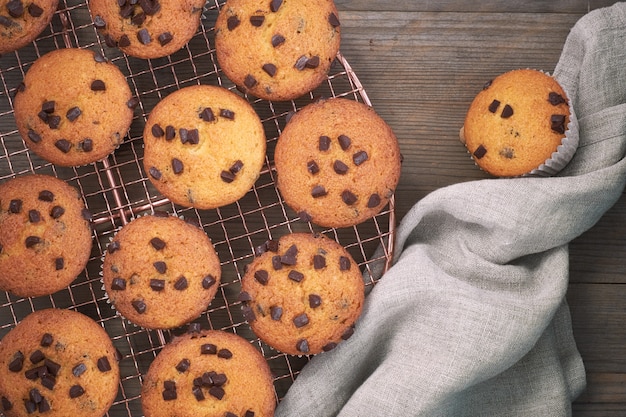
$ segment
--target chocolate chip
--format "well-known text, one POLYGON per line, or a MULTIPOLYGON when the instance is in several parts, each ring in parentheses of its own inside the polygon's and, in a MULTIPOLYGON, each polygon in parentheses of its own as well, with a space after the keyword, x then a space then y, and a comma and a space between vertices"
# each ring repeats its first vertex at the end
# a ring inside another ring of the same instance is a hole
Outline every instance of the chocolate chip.
POLYGON ((233 163, 233 164, 229 169, 229 170, 232 174, 236 174, 239 172, 240 172, 244 165, 242 161, 240 160, 238 160, 233 163))
POLYGON ((305 211, 300 211, 298 214, 299 217, 301 221, 305 222, 309 222, 312 221, 312 217, 305 211))
POLYGON ((211 122, 215 120, 215 117, 213 112, 211 108, 208 107, 203 109, 199 116, 201 119, 207 122, 211 122))
POLYGON ((39 143, 41 140, 41 136, 37 134, 34 130, 30 129, 29 130, 27 136, 33 143, 39 143))
POLYGON ((265 19, 265 16, 261 15, 254 15, 249 17, 251 18, 249 19, 251 24, 256 27, 260 27, 263 23, 265 19))
POLYGON ((174 173, 174 174, 178 175, 182 173, 184 171, 184 167, 183 162, 176 158, 173 158, 171 162, 172 169, 174 173))
POLYGON ((9 15, 15 18, 22 16, 24 12, 24 8, 23 4, 21 0, 11 0, 5 4, 9 15))
POLYGON ((169 401, 176 400, 177 398, 177 394, 175 390, 164 390, 162 394, 164 401, 169 401))
POLYGON ((306 61, 305 66, 305 67, 310 69, 314 69, 318 67, 320 63, 320 59, 319 56, 313 56, 306 61))
POLYGON ((30 400, 36 404, 39 404, 43 398, 41 394, 37 388, 34 388, 29 391, 29 396, 30 400))
POLYGON ((301 55, 296 61, 293 67, 300 71, 304 70, 306 67, 306 66, 308 59, 306 55, 301 55))
POLYGON ((28 214, 29 222, 32 223, 37 223, 41 220, 41 216, 39 212, 39 211, 32 209, 34 210, 29 210, 28 214))
POLYGON ((50 100, 43 102, 41 109, 43 113, 49 114, 54 113, 55 109, 55 105, 56 105, 55 101, 51 100, 50 100))
POLYGON ((67 119, 71 122, 74 122, 82 113, 81 109, 80 108, 75 106, 69 109, 66 114, 67 119))
POLYGON ((182 373, 188 370, 190 366, 190 360, 185 358, 184 358, 175 366, 177 367, 175 367, 178 372, 182 373))
POLYGON ((344 340, 346 340, 350 338, 354 333, 354 327, 352 326, 345 330, 341 337, 344 340))
POLYGON ((288 273, 288 278, 296 282, 300 282, 304 279, 305 275, 295 270, 293 270, 288 273))
POLYGON ((53 340, 53 336, 49 333, 45 333, 42 337, 42 338, 40 342, 40 346, 44 347, 48 347, 52 344, 53 340))
POLYGON ((109 361, 107 357, 103 356, 104 357, 100 357, 97 361, 97 366, 99 370, 99 371, 104 373, 109 371, 112 369, 109 361))
POLYGON ((224 415, 224 417, 238 417, 238 415, 234 413, 230 412, 226 412, 224 415))
POLYGON ((132 16, 131 21, 131 23, 137 26, 140 26, 145 22, 146 18, 146 14, 144 13, 139 13, 132 16))
POLYGON ((563 96, 555 92, 550 92, 549 94, 548 101, 554 106, 555 106, 566 103, 566 101, 563 97, 563 96))
POLYGON ((278 270, 282 269, 283 265, 281 261, 281 256, 277 255, 272 257, 272 265, 274 270, 278 270))
POLYGON ((345 151, 346 150, 349 148, 351 144, 351 140, 348 136, 344 135, 340 135, 338 138, 339 143, 341 148, 345 151))
POLYGON ((158 40, 161 46, 164 46, 169 43, 173 40, 173 35, 169 32, 164 32, 158 36, 158 40))
POLYGON ((350 191, 348 190, 344 190, 341 195, 343 202, 347 205, 352 205, 356 203, 358 199, 357 196, 350 191))
POLYGON ((100 15, 96 15, 94 18, 93 22, 96 29, 102 29, 106 28, 106 22, 100 15))
POLYGON ((202 281, 202 286, 204 289, 208 289, 211 287, 216 283, 216 279, 211 275, 208 275, 204 277, 202 281))
POLYGON ((234 111, 227 109, 221 109, 220 112, 220 116, 230 120, 234 120, 235 116, 235 115, 234 111))
POLYGON ((275 321, 279 321, 281 318, 283 313, 283 309, 281 307, 277 306, 273 306, 271 307, 270 308, 270 315, 271 319, 275 321))
POLYGON ((377 207, 381 202, 381 199, 379 195, 375 193, 371 195, 368 200, 367 205, 368 208, 373 208, 377 207))
POLYGON ((48 126, 52 129, 57 129, 59 126, 61 121, 61 117, 57 115, 50 115, 47 119, 48 126))
POLYGON ((291 246, 290 246, 284 254, 280 259, 282 264, 287 265, 295 265, 297 261, 298 248, 295 244, 291 246))
POLYGON ((346 271, 351 269, 351 263, 350 259, 344 256, 341 256, 339 260, 339 265, 340 271, 346 271))
POLYGON ((133 307, 136 311, 137 313, 142 314, 146 312, 147 307, 144 301, 139 299, 137 300, 133 300, 131 303, 133 307))
POLYGON ((271 39, 271 43, 274 48, 278 47, 280 45, 286 41, 285 37, 280 34, 274 34, 271 39))
POLYGON ((121 245, 119 241, 114 241, 116 240, 112 241, 107 245, 107 250, 109 254, 112 254, 117 251, 121 248, 121 245))
POLYGON ((269 280, 269 273, 265 270, 259 270, 254 272, 254 277, 258 283, 259 282, 262 285, 267 285, 267 284, 269 280))
POLYGON ((244 80, 244 84, 249 90, 258 84, 258 81, 251 74, 247 74, 244 80))
POLYGON ((25 240, 25 245, 27 248, 31 248, 41 242, 41 238, 40 238, 36 236, 28 236, 25 240))
POLYGON ((49 359, 45 359, 44 364, 49 374, 55 377, 58 376, 60 369, 61 369, 61 365, 49 359))
POLYGON ((153 263, 154 268, 161 274, 165 274, 167 270, 167 264, 163 261, 157 261, 153 263))
POLYGON ((305 339, 301 339, 297 341, 296 345, 296 349, 301 352, 304 353, 308 353, 309 351, 309 345, 307 340, 305 339))
POLYGON ((1 403, 3 411, 8 411, 12 410, 13 406, 12 404, 6 397, 2 396, 1 399, 1 403))
POLYGON ((196 378, 194 381, 194 385, 208 387, 210 387, 214 385, 212 377, 212 376, 217 374, 213 371, 209 372, 205 372, 200 378, 196 378))
POLYGON ((550 120, 551 124, 551 129, 556 132, 562 134, 564 134, 566 129, 565 127, 566 117, 565 115, 561 115, 557 114, 558 115, 552 115, 550 120))
POLYGON ((248 292, 244 291, 241 291, 238 296, 238 300, 242 302, 247 302, 252 301, 252 297, 251 296, 248 292))
POLYGON ((127 3, 123 6, 122 6, 119 13, 122 18, 125 19, 129 18, 133 15, 134 9, 133 5, 127 3))
POLYGON ((156 14, 161 8, 161 6, 158 0, 139 0, 139 4, 142 9, 146 14, 150 16, 156 14))
POLYGON ((144 28, 137 32, 137 37, 140 43, 144 45, 148 45, 151 41, 151 37, 147 29, 144 28))
POLYGON ((327 352, 333 349, 337 346, 337 344, 333 342, 329 342, 329 343, 323 346, 322 349, 325 352, 327 352))
POLYGON ((235 176, 232 172, 224 170, 220 173, 220 177, 224 182, 229 183, 233 182, 235 178, 235 176))
POLYGON ((488 110, 492 113, 496 113, 497 110, 501 103, 497 100, 493 100, 491 104, 489 105, 488 110))
POLYGON ((227 22, 227 27, 229 31, 231 31, 238 27, 240 24, 241 23, 239 18, 237 16, 233 15, 233 16, 228 17, 227 22))
POLYGON ((333 168, 336 173, 340 175, 344 175, 348 172, 349 168, 346 164, 339 160, 336 160, 333 165, 333 168))
POLYGON ((197 129, 193 129, 189 130, 182 128, 180 129, 179 130, 179 134, 181 139, 181 143, 186 144, 184 143, 188 143, 194 145, 199 143, 199 133, 197 129))
POLYGON ((216 354, 217 352, 217 346, 213 344, 205 344, 201 345, 200 353, 203 354, 216 354))
POLYGON ((353 156, 353 163, 357 166, 361 165, 363 163, 369 159, 367 152, 363 151, 358 151, 360 152, 356 152, 353 156))
POLYGON ((164 130, 163 130, 159 124, 156 123, 152 126, 151 131, 152 135, 157 138, 163 137, 165 134, 164 130))
POLYGON ((192 334, 192 338, 195 338, 201 332, 202 328, 200 323, 190 323, 188 328, 187 333, 192 334))
POLYGON ((118 46, 123 48, 126 47, 130 46, 131 43, 129 38, 128 35, 124 34, 120 37, 120 38, 118 42, 118 46))
POLYGON ((268 251, 272 252, 277 253, 279 248, 279 243, 277 240, 269 239, 264 243, 267 248, 268 251))
POLYGON ((73 370, 72 368, 72 373, 74 377, 78 377, 84 373, 87 369, 86 365, 83 363, 79 363, 78 365, 74 366, 73 370))
POLYGON ((48 411, 50 411, 51 408, 49 403, 46 398, 42 398, 41 402, 38 405, 38 409, 39 413, 44 413, 48 411))
POLYGON ((40 17, 43 13, 43 9, 39 6, 34 3, 31 3, 27 8, 29 15, 35 18, 36 18, 40 17))
POLYGON ((30 414, 34 413, 37 409, 37 404, 34 403, 34 402, 27 400, 25 401, 24 402, 25 408, 27 413, 30 414))
POLYGON ((151 279, 149 284, 151 289, 154 291, 160 291, 164 290, 165 286, 165 280, 159 279, 151 279))
POLYGON ((55 142, 55 147, 64 153, 68 153, 71 149, 72 145, 68 140, 64 139, 60 139, 55 142))
POLYGON ((315 185, 317 186, 314 186, 311 192, 311 194, 313 198, 319 198, 327 195, 327 191, 326 190, 323 186, 319 185, 315 185))
POLYGON ((44 360, 45 358, 45 356, 41 350, 36 350, 30 355, 29 360, 32 362, 30 363, 36 364, 44 360))
POLYGON ((19 26, 19 24, 15 22, 11 19, 5 16, 1 15, 0 16, 0 25, 4 26, 6 28, 10 28, 15 26, 19 26))
POLYGON ((483 145, 479 145, 477 149, 474 151, 473 156, 478 159, 480 159, 486 155, 487 151, 487 150, 483 145))
MULTIPOLYGON (((225 348, 221 349, 220 349, 217 354, 218 357, 224 359, 231 359, 233 355, 231 351, 225 348)), ((215 380, 214 378, 214 382, 215 384, 215 380)))
POLYGON ((313 261, 314 269, 318 270, 323 268, 326 267, 326 259, 324 256, 320 255, 314 255, 313 257, 313 261))
POLYGON ((43 111, 40 111, 37 116, 38 116, 40 120, 47 124, 48 124, 48 120, 49 114, 43 111))
POLYGON ((244 417, 254 417, 255 415, 255 413, 251 410, 247 410, 244 415, 244 417))
POLYGON ((180 291, 184 290, 188 288, 188 280, 183 276, 182 276, 178 278, 174 285, 174 288, 179 291, 180 291))
POLYGON ((114 278, 111 285, 111 289, 117 291, 122 291, 126 289, 126 280, 118 277, 119 278, 114 278))
POLYGON ((318 165, 315 161, 312 160, 307 163, 307 168, 308 172, 314 175, 318 173, 320 170, 319 166, 318 165))
POLYGON ((263 65, 262 68, 270 77, 274 77, 277 71, 277 67, 273 64, 271 63, 267 63, 263 65))
POLYGON ((504 118, 510 118, 514 113, 514 112, 511 106, 507 104, 508 105, 505 105, 501 114, 501 117, 504 118))
POLYGON ((104 91, 106 90, 106 86, 104 82, 104 81, 98 79, 91 82, 90 89, 93 91, 104 91))
POLYGON ((150 243, 154 249, 159 250, 161 250, 165 248, 166 244, 163 240, 157 237, 155 237, 150 240, 150 243))
POLYGON ((333 28, 339 27, 340 26, 340 22, 337 15, 333 12, 332 11, 328 17, 328 20, 330 24, 333 28))
POLYGON ((41 377, 41 384, 46 388, 50 390, 53 390, 55 385, 56 385, 56 378, 51 375, 47 374, 41 377))
POLYGON ((149 172, 149 173, 154 179, 158 180, 162 177, 162 173, 155 167, 150 167, 149 172))
POLYGON ((202 401, 206 398, 205 397, 201 388, 196 386, 192 388, 192 392, 197 401, 202 401))
POLYGON ((223 388, 215 386, 213 386, 208 391, 210 395, 219 400, 221 400, 225 394, 225 392, 223 388))
POLYGON ((55 269, 56 271, 63 270, 64 266, 64 259, 63 257, 59 257, 55 259, 55 269))
POLYGON ((40 366, 40 367, 30 369, 25 372, 24 375, 27 379, 31 380, 35 380, 39 378, 41 373, 44 373, 48 371, 46 370, 44 366, 40 366))
POLYGON ((273 12, 277 12, 281 6, 283 2, 283 0, 271 0, 270 6, 270 10, 273 12))
POLYGON ((128 100, 126 104, 128 108, 133 109, 134 109, 138 106, 139 102, 139 99, 136 97, 132 97, 132 98, 128 100))
POLYGON ((176 130, 173 126, 169 125, 167 125, 165 131, 165 139, 168 141, 170 141, 174 139, 176 135, 176 130))
POLYGON ((312 308, 316 308, 320 306, 322 300, 320 296, 315 294, 310 294, 309 297, 309 306, 312 308))
POLYGON ((79 142, 79 149, 82 149, 82 151, 87 152, 91 152, 93 149, 93 140, 89 138, 85 138, 83 141, 79 142))
POLYGON ((18 199, 14 199, 10 201, 9 206, 9 212, 13 214, 17 214, 20 213, 22 206, 22 200, 18 199))
POLYGON ((306 313, 301 313, 303 314, 298 315, 293 318, 293 323, 295 327, 300 328, 308 324, 309 323, 309 319, 306 313))
POLYGON ((15 355, 15 358, 9 363, 8 367, 11 372, 19 372, 22 370, 23 366, 24 357, 22 353, 18 351, 15 355))

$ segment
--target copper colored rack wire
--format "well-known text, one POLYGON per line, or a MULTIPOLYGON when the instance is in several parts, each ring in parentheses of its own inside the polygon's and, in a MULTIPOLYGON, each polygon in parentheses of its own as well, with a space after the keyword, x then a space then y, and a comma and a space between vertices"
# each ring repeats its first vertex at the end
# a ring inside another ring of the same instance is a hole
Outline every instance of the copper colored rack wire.
POLYGON ((367 291, 373 286, 381 273, 389 268, 392 259, 395 221, 393 199, 382 212, 370 220, 351 228, 327 229, 303 221, 285 204, 275 186, 275 172, 273 168, 273 148, 289 115, 320 97, 343 97, 371 105, 366 92, 345 58, 339 53, 325 82, 313 92, 294 101, 272 102, 246 97, 261 117, 268 140, 268 150, 264 169, 254 187, 238 202, 213 210, 198 210, 174 205, 154 189, 142 169, 143 148, 142 135, 144 123, 150 111, 160 99, 183 87, 198 84, 218 85, 235 91, 235 87, 222 73, 214 56, 214 21, 225 0, 208 0, 200 28, 187 46, 168 57, 149 60, 133 58, 105 45, 98 35, 90 17, 88 3, 84 0, 61 0, 51 23, 35 41, 17 51, 0 56, 0 182, 31 173, 54 175, 78 189, 93 217, 93 249, 87 267, 69 287, 51 295, 33 298, 22 298, 0 291, 0 339, 29 313, 43 308, 67 308, 86 314, 104 327, 123 357, 120 363, 121 379, 117 397, 107 416, 141 416, 140 392, 143 376, 160 349, 175 335, 186 331, 186 327, 167 331, 147 330, 133 325, 119 315, 108 302, 101 280, 101 261, 106 246, 116 232, 132 219, 143 214, 164 211, 184 218, 200 225, 212 240, 221 262, 222 282, 216 296, 206 312, 194 321, 206 329, 220 329, 244 336, 263 353, 273 373, 277 402, 283 397, 309 358, 282 354, 261 342, 251 331, 241 312, 241 304, 237 299, 241 279, 257 248, 267 241, 291 232, 321 233, 337 241, 349 251, 363 272, 367 291), (131 127, 122 145, 105 160, 81 167, 65 168, 47 163, 29 151, 19 134, 14 120, 12 99, 27 70, 37 58, 52 50, 69 47, 84 48, 98 52, 118 66, 127 78, 132 92, 139 101, 131 127))

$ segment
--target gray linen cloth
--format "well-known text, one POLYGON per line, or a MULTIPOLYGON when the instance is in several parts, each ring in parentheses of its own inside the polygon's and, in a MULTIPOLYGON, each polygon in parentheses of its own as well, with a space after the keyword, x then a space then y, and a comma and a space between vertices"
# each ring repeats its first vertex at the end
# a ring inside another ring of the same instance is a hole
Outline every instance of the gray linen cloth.
POLYGON ((626 177, 626 41, 626 3, 621 3, 586 14, 571 30, 554 74, 570 96, 579 123, 580 146, 572 162, 557 177, 541 178, 489 179, 458 184, 437 190, 417 203, 398 226, 395 262, 368 295, 353 337, 332 351, 318 355, 307 364, 277 408, 277 417, 454 416, 563 416, 571 414, 571 403, 585 388, 585 370, 573 338, 568 307, 565 302, 569 266, 568 243, 593 226, 621 195, 626 177))

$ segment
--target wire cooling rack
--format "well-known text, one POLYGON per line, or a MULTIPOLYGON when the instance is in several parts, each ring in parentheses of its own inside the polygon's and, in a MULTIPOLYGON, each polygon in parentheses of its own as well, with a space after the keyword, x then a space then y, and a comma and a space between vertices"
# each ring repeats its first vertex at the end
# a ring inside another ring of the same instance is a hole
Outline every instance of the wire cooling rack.
POLYGON ((240 289, 240 280, 258 248, 265 242, 291 232, 322 233, 336 240, 349 251, 362 270, 368 290, 391 262, 395 221, 392 198, 390 204, 376 217, 352 228, 324 229, 298 219, 298 215, 286 206, 275 186, 275 173, 273 169, 273 148, 289 115, 320 97, 342 97, 371 104, 364 89, 344 57, 339 53, 325 82, 310 94, 290 102, 271 102, 246 97, 261 117, 268 141, 265 167, 253 188, 238 202, 213 210, 199 210, 175 206, 154 189, 142 169, 143 148, 142 131, 149 112, 160 99, 183 87, 196 84, 219 85, 234 91, 235 87, 222 73, 214 56, 214 22, 225 0, 208 0, 199 30, 186 46, 169 57, 149 60, 136 59, 106 46, 98 36, 89 14, 88 2, 79 0, 62 0, 51 23, 36 41, 15 52, 0 57, 0 182, 22 175, 33 173, 53 175, 64 180, 81 192, 87 207, 93 215, 93 248, 87 268, 69 287, 52 295, 34 298, 21 298, 0 291, 0 339, 30 312, 46 308, 67 308, 86 314, 104 327, 123 357, 120 363, 121 379, 117 397, 107 417, 141 416, 140 394, 142 379, 159 350, 175 335, 186 331, 186 327, 167 331, 151 331, 135 326, 119 316, 107 301, 100 277, 102 256, 107 244, 118 229, 139 215, 163 211, 180 216, 201 226, 213 242, 222 265, 222 281, 218 292, 207 311, 194 321, 206 329, 220 329, 244 336, 263 353, 273 373, 277 401, 283 397, 309 358, 280 354, 256 338, 243 317, 237 296, 240 289), (40 159, 28 150, 18 132, 14 120, 12 99, 27 70, 37 58, 52 50, 68 47, 86 48, 100 53, 120 68, 139 102, 130 130, 122 145, 104 161, 73 168, 57 167, 40 159))

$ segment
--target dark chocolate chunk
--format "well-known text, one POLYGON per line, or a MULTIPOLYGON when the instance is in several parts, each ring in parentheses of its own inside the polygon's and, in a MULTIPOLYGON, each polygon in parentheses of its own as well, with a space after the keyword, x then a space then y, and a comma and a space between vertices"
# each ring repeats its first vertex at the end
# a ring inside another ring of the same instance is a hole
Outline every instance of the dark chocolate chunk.
POLYGON ((41 140, 41 136, 31 129, 29 129, 27 136, 33 143, 39 143, 41 140))
POLYGON ((47 190, 43 190, 39 192, 38 197, 38 198, 40 201, 51 202, 54 200, 54 195, 51 191, 47 190))
POLYGON ((474 151, 473 156, 478 159, 480 159, 486 155, 487 151, 487 150, 483 145, 479 145, 477 149, 474 151))
POLYGON ((199 133, 198 129, 192 129, 187 131, 187 142, 190 144, 194 145, 199 144, 199 133))
POLYGON ((106 86, 104 82, 104 81, 97 79, 91 82, 90 89, 93 91, 104 91, 106 90, 106 86))
POLYGON ((312 217, 305 211, 300 211, 298 214, 299 217, 301 221, 305 222, 309 222, 312 221, 312 217))
POLYGON ((208 108, 204 108, 200 114, 200 118, 205 121, 207 122, 211 122, 215 120, 215 117, 213 112, 211 108, 207 107, 208 108))
POLYGON ((161 291, 165 289, 165 280, 159 279, 151 279, 149 284, 151 289, 154 291, 161 291))
POLYGON ((263 23, 265 19, 265 16, 263 15, 253 15, 252 17, 251 15, 249 20, 252 25, 256 27, 260 27, 263 23))
POLYGON ((208 391, 210 395, 219 400, 221 400, 225 394, 225 393, 224 389, 218 386, 213 386, 208 391))
POLYGON ((48 373, 54 377, 58 376, 58 374, 61 368, 61 365, 49 359, 45 359, 44 361, 44 365, 46 368, 48 373))
POLYGON ((352 326, 345 330, 341 337, 344 340, 346 340, 350 338, 354 333, 354 327, 352 326))
POLYGON ((131 21, 131 23, 137 26, 140 26, 145 22, 146 18, 146 14, 144 13, 139 13, 132 16, 131 21))
POLYGON ((55 142, 55 147, 64 153, 68 153, 71 149, 72 145, 68 140, 64 139, 60 139, 55 142))
POLYGON ((217 354, 217 346, 214 344, 212 344, 208 343, 210 344, 205 344, 201 345, 200 353, 203 354, 217 354))
POLYGON ((254 411, 250 410, 247 410, 244 415, 244 417, 254 417, 255 415, 254 411))
MULTIPOLYGON (((128 35, 124 34, 120 37, 120 38, 118 42, 118 46, 124 48, 122 47, 126 47, 130 46, 131 43, 129 38, 128 35)), ((139 32, 138 35, 139 37, 139 32)))
POLYGON ((82 386, 78 385, 74 385, 70 388, 69 392, 69 396, 73 399, 82 396, 85 392, 84 388, 82 386))
POLYGON ((29 210, 28 214, 29 222, 33 223, 37 223, 41 220, 41 216, 38 210, 36 210, 32 209, 34 210, 29 210))
POLYGON ((281 6, 283 2, 283 0, 271 0, 270 6, 270 10, 273 12, 277 12, 281 6))
POLYGON ((25 400, 24 403, 26 410, 27 413, 30 414, 34 413, 37 409, 37 404, 29 400, 25 400))
POLYGON ((241 291, 238 296, 238 300, 245 303, 246 302, 252 301, 252 299, 251 295, 247 292, 245 291, 241 291))
POLYGON ((238 415, 234 413, 230 412, 226 412, 224 415, 224 417, 238 417, 238 415))
POLYGON ((144 44, 142 45, 146 45, 151 42, 151 38, 149 33, 147 29, 144 28, 137 32, 137 37, 140 43, 144 44))
POLYGON ((566 103, 566 101, 563 97, 563 96, 559 94, 554 92, 550 92, 549 94, 548 101, 554 106, 555 106, 566 103))
POLYGON ((142 314, 146 312, 147 307, 144 301, 140 299, 136 299, 138 300, 133 300, 131 303, 133 307, 136 311, 137 313, 142 314))
POLYGON ((173 126, 169 125, 167 125, 165 131, 165 139, 168 141, 170 141, 174 139, 176 135, 176 130, 173 126))
POLYGON ((322 255, 317 254, 313 256, 313 264, 315 270, 324 269, 322 268, 326 267, 326 258, 322 255))
POLYGON ((277 253, 279 248, 279 244, 277 240, 270 239, 265 242, 265 246, 266 245, 268 251, 272 252, 277 253))
POLYGON ((94 18, 93 22, 96 29, 102 29, 106 28, 106 22, 100 15, 96 15, 94 18))
POLYGON ((167 264, 163 261, 157 261, 153 263, 154 268, 161 274, 165 274, 167 270, 167 264))
POLYGON ((25 240, 25 245, 27 248, 31 248, 41 242, 41 238, 40 238, 36 236, 28 236, 25 240))
POLYGON ((66 114, 67 119, 71 122, 74 122, 82 113, 81 109, 80 108, 75 106, 69 109, 66 114))
POLYGON ((269 280, 269 273, 265 270, 259 270, 254 272, 254 277, 258 283, 259 282, 262 285, 267 285, 267 284, 269 280))
POLYGON ((351 144, 351 140, 348 136, 344 135, 340 135, 338 138, 339 143, 341 148, 345 151, 345 150, 349 149, 349 148, 351 144))
POLYGON ((61 121, 61 117, 57 115, 50 115, 47 120, 48 126, 52 129, 57 129, 59 126, 61 121))
POLYGON ((262 68, 270 77, 274 77, 277 71, 277 67, 273 64, 271 63, 267 63, 263 65, 262 68))
POLYGON ((44 347, 48 347, 52 344, 53 340, 53 336, 49 333, 45 333, 42 337, 42 338, 40 342, 40 346, 44 347))
POLYGON ((505 105, 501 114, 501 117, 504 118, 510 118, 514 113, 514 112, 511 106, 507 104, 508 105, 505 105))
POLYGON ((117 251, 121 248, 121 245, 119 241, 114 241, 116 240, 112 241, 107 245, 107 250, 109 254, 112 254, 117 251))
POLYGON ((22 200, 18 199, 14 199, 10 201, 9 206, 9 212, 13 214, 17 214, 20 213, 23 204, 22 200))
POLYGON ((103 356, 104 357, 100 357, 97 361, 97 366, 100 372, 107 372, 111 370, 112 369, 109 361, 107 357, 103 356))
POLYGON ((295 244, 291 246, 290 246, 284 254, 280 259, 281 263, 285 265, 295 265, 297 261, 298 248, 295 244))
POLYGON ((22 353, 23 352, 18 351, 15 355, 14 359, 9 363, 8 367, 11 372, 19 372, 22 370, 23 366, 24 357, 22 353))
POLYGON ((308 353, 309 351, 309 345, 307 340, 305 339, 301 339, 297 341, 296 345, 296 349, 301 352, 304 353, 308 353))
POLYGON ((172 169, 174 173, 174 174, 178 175, 182 173, 184 170, 184 166, 181 160, 177 159, 178 158, 173 158, 171 162, 172 169))
POLYGON ((300 71, 304 70, 308 61, 308 59, 306 55, 301 55, 296 61, 294 65, 295 68, 300 71))
POLYGON ((247 74, 244 80, 244 84, 248 89, 252 88, 258 84, 258 81, 251 74, 247 74))
POLYGON ((48 100, 43 103, 41 108, 42 112, 47 113, 45 114, 50 114, 54 113, 55 109, 55 104, 57 103, 53 100, 48 100))
POLYGON ((151 131, 152 135, 157 138, 163 137, 165 134, 164 130, 163 130, 159 124, 156 123, 152 126, 151 131))
POLYGON ((552 115, 550 119, 551 125, 551 129, 556 132, 561 134, 565 133, 566 128, 565 127, 566 117, 565 115, 555 114, 557 115, 552 115))
POLYGON ((234 120, 235 116, 235 115, 234 111, 227 109, 221 109, 220 112, 220 116, 230 120, 234 120))
POLYGON ((239 172, 240 172, 244 165, 242 161, 240 160, 238 160, 233 163, 233 164, 229 169, 229 170, 232 174, 236 174, 239 172))
POLYGON ((205 372, 199 379, 199 382, 198 386, 200 386, 209 387, 214 386, 213 377, 217 373, 213 371, 209 372, 205 372))
POLYGON ((127 3, 122 7, 121 8, 119 14, 124 19, 129 18, 133 15, 134 9, 133 5, 127 3))
POLYGON ((3 411, 10 411, 13 407, 12 403, 5 397, 3 395, 1 398, 1 403, 3 411))
POLYGON ((272 257, 272 266, 274 270, 278 270, 282 269, 283 265, 281 260, 281 256, 277 255, 272 257))
POLYGON ((85 152, 91 152, 93 149, 93 140, 89 138, 85 138, 83 141, 79 142, 79 149, 81 149, 85 152))
POLYGON ((347 205, 352 205, 356 203, 358 199, 357 196, 350 191, 348 190, 344 190, 341 195, 343 202, 347 205))
POLYGON ((21 0, 11 0, 5 4, 8 12, 10 16, 16 18, 22 16, 24 12, 24 6, 21 0))
POLYGON ((202 329, 201 324, 199 323, 190 323, 188 328, 187 333, 192 334, 192 338, 198 337, 196 335, 200 333, 202 329))
POLYGON ((317 186, 314 186, 311 192, 311 194, 313 198, 317 198, 322 197, 327 195, 327 191, 326 190, 323 186, 319 185, 315 185, 317 186))
POLYGON ((72 373, 74 377, 78 377, 84 373, 87 369, 86 365, 83 363, 79 363, 78 365, 74 366, 73 370, 72 368, 72 373))
POLYGON ((49 114, 43 111, 42 111, 40 112, 39 112, 37 116, 38 116, 40 120, 41 120, 45 123, 48 124, 48 120, 49 114))
POLYGON ((332 11, 328 17, 328 20, 331 26, 335 28, 340 26, 340 22, 337 15, 333 12, 332 11))
POLYGON ((337 346, 337 344, 333 342, 329 342, 329 343, 323 346, 322 349, 325 352, 327 352, 333 349, 337 346))
POLYGON ((270 313, 271 319, 275 321, 279 321, 281 318, 283 313, 283 309, 279 306, 274 306, 270 307, 270 313))
POLYGON ((5 27, 6 28, 10 28, 15 26, 19 26, 19 24, 15 22, 11 19, 8 17, 1 15, 0 16, 0 25, 5 27))
POLYGON ((98 63, 103 63, 107 62, 107 60, 102 54, 98 52, 94 52, 94 61, 98 63))
POLYGON ((139 0, 138 2, 145 14, 151 16, 157 13, 161 8, 161 6, 158 0, 139 0))
POLYGON ((179 291, 180 291, 184 290, 188 288, 188 280, 183 276, 182 276, 178 278, 174 285, 174 288, 179 291))
POLYGON ((158 40, 161 46, 165 46, 166 45, 173 40, 173 35, 169 32, 164 32, 158 36, 158 40))
POLYGON ((238 27, 240 24, 241 23, 239 18, 237 16, 233 15, 233 16, 228 17, 227 22, 227 27, 229 31, 231 31, 238 27))
MULTIPOLYGON (((113 38, 110 34, 106 33, 104 36, 104 40, 106 45, 110 47, 114 47, 118 46, 118 42, 114 39, 113 38)), ((126 36, 125 34, 124 36, 126 36)))
POLYGON ((202 281, 202 286, 204 289, 208 289, 212 287, 216 282, 216 278, 211 275, 208 275, 204 277, 202 281))
POLYGON ((309 319, 306 313, 303 313, 293 318, 293 323, 297 328, 301 328, 309 323, 309 319))
POLYGON ((496 100, 493 100, 491 104, 489 105, 488 109, 491 113, 495 113, 500 105, 501 104, 500 101, 496 100))
POLYGON ((55 385, 56 385, 56 381, 55 377, 49 374, 47 374, 41 377, 41 384, 46 388, 50 390, 53 390, 55 385))
POLYGON ((235 178, 235 176, 232 172, 225 170, 224 170, 220 173, 220 177, 224 182, 229 183, 233 182, 235 178))
POLYGON ((308 172, 314 175, 318 173, 320 170, 319 166, 318 165, 315 161, 312 160, 307 163, 307 168, 308 172))
POLYGON ((162 177, 162 173, 156 167, 152 167, 149 169, 149 173, 154 179, 158 180, 162 177))
POLYGON ((36 18, 41 16, 43 13, 43 9, 39 6, 34 3, 31 3, 27 8, 29 15, 36 18))
POLYGON ((371 195, 368 200, 367 205, 368 208, 373 208, 377 207, 381 202, 381 199, 379 195, 375 193, 371 195))
POLYGON ((154 249, 159 250, 161 250, 165 248, 166 244, 163 240, 157 237, 155 237, 150 240, 150 243, 154 249))
MULTIPOLYGON (((233 355, 231 351, 225 348, 221 349, 220 349, 217 354, 218 357, 224 359, 231 359, 233 355)), ((215 382, 217 386, 217 384, 214 377, 214 384, 215 382)))
POLYGON ((348 172, 349 168, 346 164, 339 160, 336 160, 333 165, 333 168, 336 173, 340 175, 344 175, 348 172))
POLYGON ((341 271, 345 271, 350 270, 351 266, 351 262, 350 259, 344 256, 341 256, 339 260, 339 266, 341 271))
POLYGON ((39 404, 43 398, 41 394, 37 388, 34 388, 29 391, 29 396, 30 400, 36 404, 39 404))
POLYGON ((309 306, 312 308, 316 308, 320 306, 322 301, 321 297, 318 295, 314 294, 310 294, 309 297, 309 306))
POLYGON ((176 389, 176 385, 175 381, 169 380, 165 380, 163 384, 165 390, 170 391, 175 391, 176 389))
POLYGON ((164 390, 162 394, 164 401, 169 401, 176 400, 177 398, 177 394, 175 390, 164 390))
POLYGON ((320 59, 319 56, 313 56, 308 59, 305 64, 305 67, 310 69, 314 69, 318 67, 320 63, 320 59))
POLYGON ((126 104, 128 108, 133 109, 134 109, 138 106, 139 102, 139 99, 136 97, 132 97, 132 98, 128 100, 126 104))
POLYGON ((356 152, 353 156, 353 163, 357 166, 361 165, 363 163, 369 159, 367 152, 363 151, 358 151, 360 152, 356 152))
POLYGON ((274 48, 278 47, 280 45, 286 41, 285 37, 280 34, 274 34, 271 39, 271 43, 274 48))
POLYGON ((36 380, 36 379, 40 378, 40 374, 47 372, 47 368, 46 370, 44 366, 40 366, 42 367, 33 368, 26 371, 25 370, 24 376, 29 380, 36 380))
POLYGON ((206 398, 205 397, 201 388, 196 386, 192 388, 192 392, 197 401, 202 401, 206 398))
POLYGON ((44 413, 48 411, 50 411, 51 408, 49 403, 46 398, 42 398, 41 402, 38 405, 38 409, 39 413, 44 413))
POLYGON ((294 270, 293 270, 288 273, 288 278, 296 282, 301 282, 304 278, 305 276, 301 272, 294 270))

